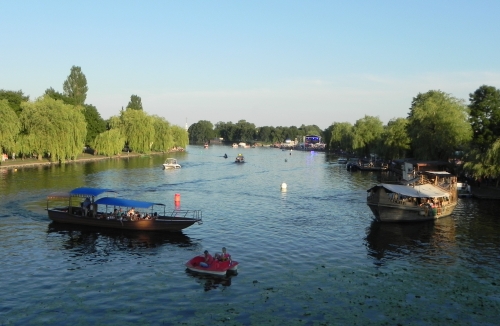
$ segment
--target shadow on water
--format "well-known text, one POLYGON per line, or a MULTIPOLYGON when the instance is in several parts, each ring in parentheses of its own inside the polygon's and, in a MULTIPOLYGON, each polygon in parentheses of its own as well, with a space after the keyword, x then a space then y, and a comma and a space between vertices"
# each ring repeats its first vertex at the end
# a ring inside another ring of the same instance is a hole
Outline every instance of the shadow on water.
POLYGON ((450 248, 455 246, 455 222, 450 216, 433 221, 409 223, 382 223, 377 221, 373 221, 367 230, 367 234, 365 238, 368 255, 376 259, 375 265, 383 265, 385 260, 399 259, 416 256, 423 260, 430 261, 439 261, 445 265, 448 259, 444 259, 447 255, 450 248))
POLYGON ((215 290, 220 288, 224 292, 225 288, 230 286, 232 281, 233 277, 237 276, 237 273, 233 273, 222 276, 210 275, 199 273, 194 272, 186 268, 186 275, 191 278, 195 280, 198 284, 203 285, 205 291, 215 290))
POLYGON ((196 246, 196 243, 192 242, 190 238, 181 232, 166 233, 145 231, 119 230, 97 228, 88 226, 69 225, 52 222, 48 227, 47 233, 49 236, 53 235, 57 235, 61 236, 62 244, 62 248, 68 250, 76 250, 82 254, 95 254, 99 249, 107 251, 129 251, 134 249, 155 248, 165 245, 171 245, 182 248, 186 248, 196 246))

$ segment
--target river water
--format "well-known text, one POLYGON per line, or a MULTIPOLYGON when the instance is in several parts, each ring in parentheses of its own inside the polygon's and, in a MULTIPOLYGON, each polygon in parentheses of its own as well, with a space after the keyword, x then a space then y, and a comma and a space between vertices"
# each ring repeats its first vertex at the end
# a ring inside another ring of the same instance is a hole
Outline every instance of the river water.
POLYGON ((453 215, 436 221, 413 224, 383 224, 375 222, 366 202, 366 190, 377 181, 374 173, 350 172, 324 153, 289 151, 271 148, 234 149, 226 146, 199 147, 190 145, 186 152, 167 155, 176 157, 182 166, 180 170, 163 170, 161 165, 167 156, 144 156, 56 166, 0 171, 0 249, 3 257, 0 267, 0 325, 48 324, 53 325, 82 324, 139 325, 363 325, 369 324, 406 325, 498 325, 500 306, 500 224, 497 213, 500 205, 496 201, 461 200, 453 215), (181 194, 181 209, 203 209, 204 224, 191 226, 179 234, 153 234, 145 232, 100 231, 51 224, 45 211, 47 194, 81 186, 114 188, 125 198, 162 202, 174 209, 174 194, 181 194), (185 271, 185 262, 205 249, 213 253, 220 250, 223 245, 240 264, 239 273, 233 277, 219 278, 197 276, 185 271), (246 164, 235 164, 234 159, 239 152, 245 156, 246 164), (287 184, 286 192, 280 189, 283 182, 287 184))

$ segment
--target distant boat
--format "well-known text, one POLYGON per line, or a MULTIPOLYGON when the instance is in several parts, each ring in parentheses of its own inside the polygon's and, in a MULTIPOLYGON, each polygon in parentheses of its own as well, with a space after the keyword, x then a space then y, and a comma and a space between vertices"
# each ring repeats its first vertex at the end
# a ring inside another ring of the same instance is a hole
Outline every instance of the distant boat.
POLYGON ((337 161, 338 164, 347 164, 348 159, 344 157, 339 157, 337 161))
POLYGON ((206 142, 204 145, 204 148, 208 148, 209 146, 208 142, 207 144, 206 142))
POLYGON ((237 143, 233 143, 232 146, 234 148, 238 148, 238 144, 237 143))
POLYGON ((238 154, 238 155, 235 160, 235 163, 243 163, 245 162, 244 157, 242 154, 238 154))

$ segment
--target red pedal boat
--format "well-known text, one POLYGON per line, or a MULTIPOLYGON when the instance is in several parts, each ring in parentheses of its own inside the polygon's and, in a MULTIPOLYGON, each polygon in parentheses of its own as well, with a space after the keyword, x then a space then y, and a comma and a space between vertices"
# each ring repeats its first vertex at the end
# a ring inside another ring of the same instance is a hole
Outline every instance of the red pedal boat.
POLYGON ((194 257, 185 264, 187 268, 191 271, 199 273, 222 276, 226 275, 226 273, 233 273, 237 272, 238 262, 233 260, 219 261, 221 260, 214 259, 212 263, 208 267, 204 267, 199 264, 205 261, 204 255, 200 255, 194 257))

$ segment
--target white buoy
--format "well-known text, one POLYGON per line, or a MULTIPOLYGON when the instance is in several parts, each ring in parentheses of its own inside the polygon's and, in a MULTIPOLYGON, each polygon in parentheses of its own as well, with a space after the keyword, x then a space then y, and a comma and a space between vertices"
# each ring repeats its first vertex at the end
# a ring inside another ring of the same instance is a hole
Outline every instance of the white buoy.
POLYGON ((287 188, 287 184, 283 182, 281 185, 281 190, 286 190, 287 188))

